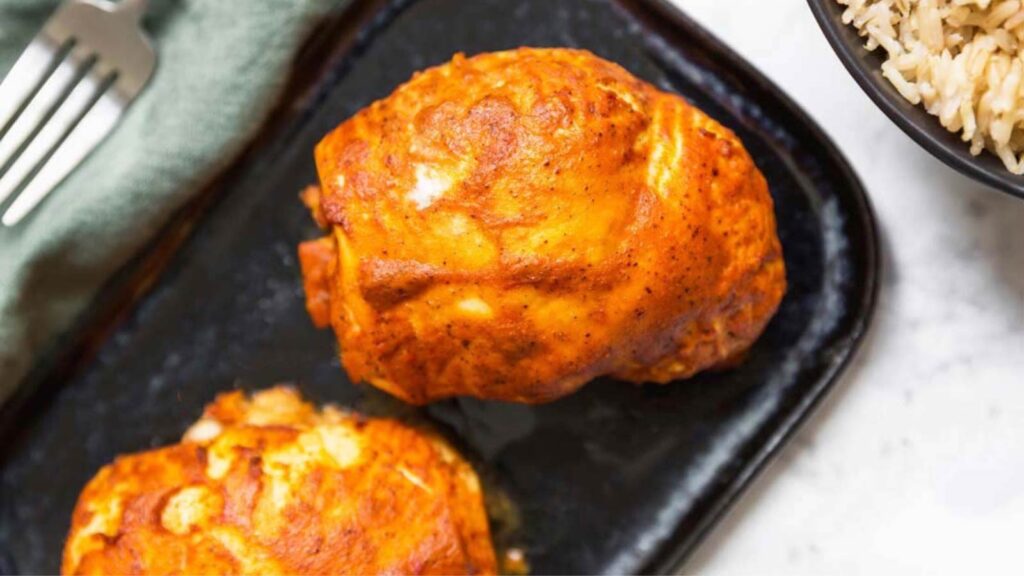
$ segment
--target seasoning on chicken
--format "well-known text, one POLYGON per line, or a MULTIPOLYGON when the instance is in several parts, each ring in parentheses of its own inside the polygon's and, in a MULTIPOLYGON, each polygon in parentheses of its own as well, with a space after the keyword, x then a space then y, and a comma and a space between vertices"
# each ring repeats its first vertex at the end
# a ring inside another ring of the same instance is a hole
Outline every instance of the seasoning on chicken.
POLYGON ((478 480, 471 468, 441 440, 392 420, 367 419, 329 407, 319 413, 290 388, 278 387, 246 397, 239 391, 220 395, 178 445, 122 457, 102 469, 85 488, 76 507, 61 569, 64 574, 373 574, 381 573, 488 574, 497 571, 478 480))
POLYGON ((343 364, 353 380, 366 381, 416 405, 455 394, 522 402, 544 402, 569 394, 597 375, 663 383, 736 361, 763 331, 786 290, 785 270, 767 183, 736 136, 678 96, 661 91, 586 51, 563 49, 520 49, 466 58, 459 54, 449 63, 421 72, 386 98, 367 107, 325 137, 314 152, 322 186, 305 191, 304 199, 329 235, 299 247, 309 310, 318 326, 331 325, 339 338, 343 364))

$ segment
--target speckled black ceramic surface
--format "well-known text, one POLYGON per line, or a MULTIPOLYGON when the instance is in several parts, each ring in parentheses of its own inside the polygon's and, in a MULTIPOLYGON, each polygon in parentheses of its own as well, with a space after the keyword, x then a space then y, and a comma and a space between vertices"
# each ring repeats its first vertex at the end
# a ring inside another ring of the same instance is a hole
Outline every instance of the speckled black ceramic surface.
MULTIPOLYGON (((333 54, 305 97, 292 103, 286 121, 230 170, 197 219, 191 233, 149 290, 121 305, 118 323, 108 331, 88 320, 48 358, 0 417, 0 562, 4 571, 37 573, 56 572, 72 506, 84 482, 116 455, 174 442, 218 391, 293 382, 309 397, 371 412, 430 419, 476 463, 491 493, 508 499, 515 511, 498 514, 493 521, 500 545, 522 546, 535 573, 622 573, 670 571, 676 566, 825 393, 863 336, 874 300, 877 260, 875 234, 869 208, 856 177, 820 130, 776 88, 692 22, 656 0, 587 1, 425 0, 397 3, 368 0, 324 30, 319 50, 336 38, 356 38, 355 44, 333 54), (741 367, 664 386, 636 386, 604 379, 565 399, 538 407, 453 399, 417 412, 370 388, 349 383, 339 366, 332 332, 315 330, 304 312, 295 245, 317 233, 296 192, 315 179, 312 150, 319 138, 355 111, 386 94, 416 70, 449 59, 455 51, 475 53, 519 46, 583 46, 667 90, 679 92, 739 134, 770 181, 791 286, 778 314, 741 367)), ((108 290, 125 292, 124 282, 149 260, 142 256, 108 290)))

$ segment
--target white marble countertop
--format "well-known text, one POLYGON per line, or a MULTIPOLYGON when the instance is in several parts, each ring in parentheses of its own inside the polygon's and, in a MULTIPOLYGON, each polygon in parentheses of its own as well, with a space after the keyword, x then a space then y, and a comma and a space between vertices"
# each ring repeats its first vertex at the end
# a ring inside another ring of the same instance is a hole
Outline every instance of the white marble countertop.
POLYGON ((823 406, 713 533, 686 568, 703 574, 1004 573, 1024 567, 1024 321, 1024 202, 985 188, 959 175, 919 148, 880 112, 849 76, 824 39, 804 0, 674 0, 679 6, 747 58, 811 113, 842 149, 866 185, 878 217, 883 247, 883 279, 879 304, 869 337, 854 363, 823 406))

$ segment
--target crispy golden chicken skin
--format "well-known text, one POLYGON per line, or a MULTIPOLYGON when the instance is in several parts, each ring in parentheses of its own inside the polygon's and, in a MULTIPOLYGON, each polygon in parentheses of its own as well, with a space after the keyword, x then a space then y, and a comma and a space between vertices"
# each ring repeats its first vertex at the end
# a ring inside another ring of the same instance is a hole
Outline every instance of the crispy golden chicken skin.
POLYGON ((280 387, 254 394, 250 400, 239 392, 220 395, 178 445, 122 457, 102 469, 85 488, 76 507, 63 556, 63 574, 485 574, 497 572, 478 480, 471 468, 440 440, 392 420, 363 419, 328 407, 319 413, 290 388, 280 387))
POLYGON ((322 186, 303 195, 329 236, 299 247, 309 310, 317 325, 332 325, 339 338, 344 366, 354 380, 365 380, 413 404, 455 395, 538 403, 566 395, 596 376, 608 374, 631 381, 666 382, 735 360, 760 334, 780 303, 787 282, 767 183, 735 135, 675 95, 663 92, 584 50, 521 49, 466 58, 458 54, 450 63, 421 72, 386 98, 367 107, 325 137, 314 152, 322 186))

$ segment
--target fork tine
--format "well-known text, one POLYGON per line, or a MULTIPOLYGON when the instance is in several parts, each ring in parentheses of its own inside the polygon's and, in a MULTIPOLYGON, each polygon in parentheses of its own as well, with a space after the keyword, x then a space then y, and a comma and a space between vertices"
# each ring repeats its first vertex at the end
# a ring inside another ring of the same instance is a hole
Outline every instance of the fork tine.
MULTIPOLYGON (((92 64, 88 61, 83 65, 79 65, 75 58, 69 57, 62 61, 40 88, 0 140, 0 172, 14 160, 22 148, 29 143, 33 136, 46 122, 49 117, 59 106, 92 64)), ((0 194, 0 203, 7 197, 0 194)))
MULTIPOLYGON (((41 158, 42 162, 32 179, 3 215, 2 222, 4 226, 14 226, 44 198, 101 142, 117 123, 125 109, 125 102, 112 87, 110 80, 96 86, 96 80, 87 77, 82 83, 94 82, 92 98, 71 122, 64 125, 64 129, 55 142, 57 149, 47 148, 41 158)), ((21 158, 30 156, 27 151, 21 158)), ((59 122, 50 122, 53 126, 59 122)))
POLYGON ((0 138, 2 138, 7 127, 12 122, 19 111, 39 89, 43 83, 52 73, 69 48, 69 43, 59 48, 44 37, 38 37, 29 44, 0 84, 0 138))
POLYGON ((53 151, 88 110, 109 83, 99 81, 92 75, 87 75, 77 84, 31 140, 5 172, 0 173, 0 202, 4 201, 10 194, 14 192, 53 151))

